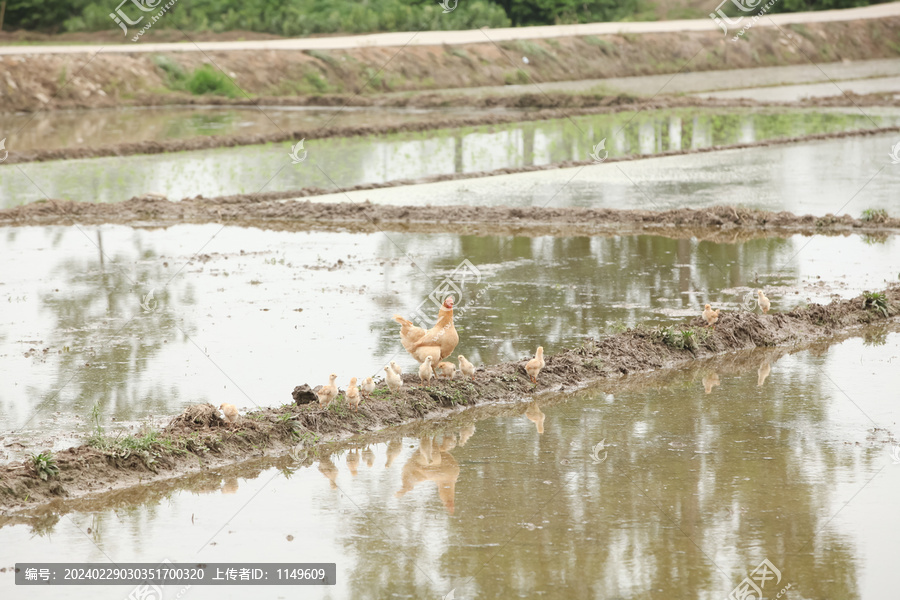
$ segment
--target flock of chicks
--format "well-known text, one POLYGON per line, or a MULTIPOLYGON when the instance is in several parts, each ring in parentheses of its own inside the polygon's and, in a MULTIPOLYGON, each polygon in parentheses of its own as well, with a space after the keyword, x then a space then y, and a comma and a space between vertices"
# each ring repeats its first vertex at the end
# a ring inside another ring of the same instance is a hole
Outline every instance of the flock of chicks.
MULTIPOLYGON (((451 355, 460 340, 453 323, 453 312, 454 298, 450 295, 441 306, 435 327, 428 331, 416 326, 410 321, 398 315, 394 315, 393 319, 401 325, 400 338, 402 345, 420 364, 418 374, 421 382, 426 385, 434 378, 452 379, 456 372, 456 364, 443 360, 451 355)), ((357 385, 358 380, 355 376, 350 382, 344 396, 354 411, 358 411, 361 395, 368 397, 376 387, 373 377, 366 377, 360 389, 357 385)), ((325 408, 338 397, 339 393, 336 383, 337 375, 332 373, 329 378, 329 383, 314 390, 321 408, 325 408)), ((385 381, 391 393, 398 393, 403 386, 402 369, 392 360, 389 365, 384 367, 385 381)), ((528 362, 525 368, 532 382, 536 384, 538 375, 545 365, 542 347, 538 347, 535 357, 528 362)), ((464 355, 458 355, 459 369, 463 377, 474 381, 476 368, 464 355)))
MULTIPOLYGON (((427 331, 398 315, 392 317, 401 325, 400 336, 402 345, 420 364, 418 374, 422 383, 427 384, 434 378, 453 379, 457 369, 453 363, 443 360, 451 355, 460 340, 453 323, 454 296, 449 296, 441 306, 435 327, 427 331)), ((356 377, 352 377, 344 395, 350 406, 357 412, 362 397, 369 397, 377 385, 372 376, 364 379, 360 387, 356 377)), ((314 390, 321 408, 326 408, 338 397, 337 374, 331 373, 328 385, 319 386, 314 390)), ((386 383, 391 393, 398 393, 403 386, 402 369, 392 360, 389 365, 384 367, 386 383)), ((539 346, 534 357, 526 363, 525 369, 533 384, 537 384, 537 377, 546 364, 543 355, 543 347, 539 346)), ((459 369, 463 377, 475 380, 475 366, 462 355, 458 355, 459 369)), ((236 424, 238 417, 238 411, 235 405, 224 403, 219 406, 228 425, 236 424)), ((713 329, 719 318, 719 310, 713 310, 710 304, 705 304, 702 316, 713 329)), ((758 305, 763 313, 768 313, 772 302, 758 289, 758 305)))
MULTIPOLYGON (((701 316, 707 321, 707 325, 714 328, 715 324, 718 320, 720 311, 712 309, 710 304, 706 303, 701 316)), ((758 297, 757 302, 759 307, 764 314, 767 314, 771 307, 771 303, 762 290, 758 290, 757 293, 758 297)))

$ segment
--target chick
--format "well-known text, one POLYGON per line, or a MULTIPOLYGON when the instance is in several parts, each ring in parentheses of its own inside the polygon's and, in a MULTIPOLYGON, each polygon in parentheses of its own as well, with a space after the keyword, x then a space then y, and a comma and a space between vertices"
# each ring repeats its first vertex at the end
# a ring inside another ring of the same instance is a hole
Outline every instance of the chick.
POLYGON ((234 425, 237 423, 239 416, 238 409, 234 405, 227 403, 222 403, 219 408, 221 409, 224 415, 224 419, 228 425, 234 425))
POLYGON ((360 393, 357 387, 357 378, 353 377, 350 381, 348 388, 345 394, 348 402, 355 412, 357 412, 360 401, 360 393))
POLYGON ((419 368, 419 374, 420 378, 423 383, 427 383, 431 380, 434 375, 433 367, 432 366, 433 358, 430 354, 422 364, 419 368))
POLYGON ((370 377, 365 378, 361 387, 361 392, 362 390, 364 396, 368 397, 372 392, 375 388, 374 378, 370 376, 370 377))
POLYGON ((543 357, 543 346, 538 346, 535 357, 526 363, 525 369, 531 379, 532 383, 537 384, 537 378, 541 370, 545 367, 546 363, 543 357))
POLYGON ((332 373, 329 377, 329 384, 321 387, 316 393, 320 407, 325 408, 338 396, 338 390, 335 382, 337 378, 336 374, 332 373))
POLYGON ((706 304, 703 312, 702 313, 703 318, 707 321, 708 326, 714 326, 718 320, 719 316, 719 310, 712 310, 710 304, 706 304))
POLYGON ((390 364, 391 367, 397 375, 402 375, 402 368, 393 361, 391 361, 390 364))
POLYGON ((464 377, 470 377, 473 381, 475 378, 475 366, 462 355, 458 355, 460 371, 464 377))
POLYGON ((389 366, 385 366, 384 370, 386 374, 386 381, 389 388, 392 393, 398 392, 402 387, 403 381, 399 374, 398 374, 389 366))
POLYGON ((770 308, 771 304, 770 300, 767 298, 762 290, 758 290, 758 305, 764 314, 767 314, 770 308))
POLYGON ((455 373, 456 369, 454 364, 446 361, 444 362, 440 362, 437 367, 437 373, 438 377, 444 377, 448 379, 452 379, 455 373))

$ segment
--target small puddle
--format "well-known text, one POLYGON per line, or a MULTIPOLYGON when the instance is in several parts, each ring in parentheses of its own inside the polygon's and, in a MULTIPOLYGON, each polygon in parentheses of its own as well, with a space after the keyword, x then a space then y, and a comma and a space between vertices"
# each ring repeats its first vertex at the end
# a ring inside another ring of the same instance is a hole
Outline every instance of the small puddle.
POLYGON ((478 366, 529 357, 540 344, 549 353, 633 326, 681 322, 699 314, 706 301, 726 310, 756 309, 746 299, 758 286, 765 289, 776 311, 882 288, 897 278, 898 238, 828 237, 763 238, 732 244, 648 236, 546 237, 460 236, 448 234, 281 232, 209 224, 147 229, 120 226, 0 228, 0 252, 6 259, 0 291, 0 380, 8 383, 0 391, 0 461, 17 460, 36 449, 69 447, 92 432, 94 406, 105 428, 135 430, 144 422, 160 423, 195 402, 232 403, 240 407, 277 406, 290 401, 294 385, 324 383, 331 372, 339 373, 341 387, 353 376, 382 375, 382 367, 394 359, 410 373, 417 363, 399 345, 395 312, 410 318, 420 305, 431 326, 437 311, 427 298, 440 285, 457 295, 456 323, 462 341, 457 349, 478 366))
MULTIPOLYGON (((861 130, 900 124, 900 110, 884 111, 871 117, 843 110, 826 111, 758 112, 731 109, 727 112, 683 109, 583 116, 566 119, 366 137, 305 140, 303 162, 292 164, 290 143, 149 155, 72 160, 1 166, 0 207, 11 207, 53 197, 88 202, 115 202, 152 192, 176 200, 201 194, 208 197, 318 187, 324 190, 437 175, 476 172, 589 160, 595 144, 605 143, 598 156, 651 156, 656 153, 779 139, 810 134, 861 130)), ((714 194, 730 193, 729 189, 711 189, 740 176, 741 202, 759 195, 756 187, 782 169, 792 174, 814 167, 819 181, 829 181, 820 174, 858 176, 860 161, 869 166, 875 158, 846 156, 836 165, 834 155, 815 165, 807 157, 821 146, 805 143, 737 152, 682 156, 624 166, 632 178, 645 179, 634 172, 670 164, 680 165, 669 181, 662 202, 690 206, 697 189, 714 194), (772 162, 786 153, 791 155, 789 162, 772 162)), ((584 174, 557 197, 547 189, 560 192, 556 179, 562 171, 540 172, 514 176, 509 190, 493 190, 488 194, 467 194, 470 187, 476 190, 492 183, 474 180, 451 182, 435 189, 443 192, 427 200, 416 197, 417 192, 394 189, 332 196, 331 202, 372 195, 373 201, 396 203, 522 204, 526 193, 536 202, 553 198, 558 204, 585 205, 601 194, 620 206, 641 201, 632 183, 620 194, 613 188, 599 189, 585 180, 600 172, 602 180, 618 187, 622 178, 618 164, 579 167, 584 174)), ((790 210, 794 198, 778 189, 780 209, 790 210)), ((870 139, 838 140, 841 149, 871 143, 870 139)), ((890 143, 872 156, 885 163, 890 143)))
MULTIPOLYGON (((61 516, 52 513, 1 529, 0 565, 26 561, 180 562, 334 562, 337 566, 337 586, 303 588, 304 598, 440 597, 455 589, 455 597, 724 598, 766 559, 771 577, 761 582, 767 598, 789 587, 789 597, 882 599, 895 583, 892 531, 900 530, 896 499, 900 489, 900 445, 891 427, 900 417, 896 397, 900 334, 885 332, 790 354, 786 349, 755 350, 695 364, 682 371, 626 378, 602 387, 508 409, 506 415, 450 428, 430 438, 385 437, 385 442, 353 446, 303 467, 286 460, 279 468, 236 466, 185 478, 185 484, 146 486, 110 496, 110 504, 61 516)), ((72 586, 66 597, 95 598, 94 588, 72 586)), ((33 587, 29 598, 58 597, 54 587, 33 587)), ((13 574, 7 569, 0 582, 11 587, 13 574)))

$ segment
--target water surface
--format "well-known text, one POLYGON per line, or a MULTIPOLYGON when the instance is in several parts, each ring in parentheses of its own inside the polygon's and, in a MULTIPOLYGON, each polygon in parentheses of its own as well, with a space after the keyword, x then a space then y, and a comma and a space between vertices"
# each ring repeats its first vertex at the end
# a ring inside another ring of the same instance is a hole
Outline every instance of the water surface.
MULTIPOLYGON (((789 598, 887 598, 894 588, 892 532, 900 528, 895 499, 900 490, 900 467, 891 458, 894 425, 900 415, 893 393, 900 381, 892 364, 900 359, 900 334, 887 332, 798 352, 772 349, 722 357, 664 377, 637 377, 511 410, 506 416, 447 428, 444 433, 420 439, 388 437, 384 443, 353 447, 304 467, 219 469, 136 505, 125 492, 105 507, 0 528, 0 564, 27 561, 161 562, 284 561, 336 562, 338 585, 327 588, 304 588, 303 598, 440 598, 455 588, 456 598, 723 598, 765 558, 779 571, 781 580, 763 586, 768 598, 790 584, 789 598)), ((57 588, 13 589, 11 572, 0 573, 0 584, 16 598, 56 598, 57 588)), ((67 588, 67 598, 123 598, 127 588, 67 588)), ((187 592, 193 598, 247 597, 241 588, 194 587, 187 592)), ((297 590, 266 588, 269 597, 296 597, 297 590)))
POLYGON ((145 420, 160 422, 195 402, 229 402, 242 407, 277 406, 290 400, 294 385, 323 383, 335 371, 342 387, 354 376, 382 375, 382 367, 393 359, 410 371, 417 363, 400 347, 394 313, 411 317, 420 306, 430 327, 437 311, 427 297, 440 287, 457 294, 456 324, 462 338, 457 350, 478 365, 518 360, 542 344, 548 353, 632 326, 682 322, 699 314, 706 301, 726 310, 746 310, 745 297, 763 287, 779 312, 802 304, 856 296, 865 289, 881 289, 897 278, 898 239, 802 237, 758 239, 734 244, 648 236, 545 237, 463 236, 448 234, 281 232, 209 224, 148 229, 121 226, 0 228, 0 252, 6 259, 0 291, 0 381, 0 460, 15 460, 40 447, 60 448, 76 444, 91 430, 90 413, 96 405, 106 427, 138 428, 145 420))

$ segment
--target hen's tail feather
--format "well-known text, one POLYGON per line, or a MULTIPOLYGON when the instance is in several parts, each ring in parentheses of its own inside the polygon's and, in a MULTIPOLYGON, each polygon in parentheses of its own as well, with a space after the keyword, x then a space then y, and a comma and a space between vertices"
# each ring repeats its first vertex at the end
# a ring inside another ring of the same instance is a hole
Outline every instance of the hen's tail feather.
POLYGON ((393 316, 393 320, 404 326, 410 326, 414 324, 412 322, 397 314, 396 314, 394 315, 393 316))

